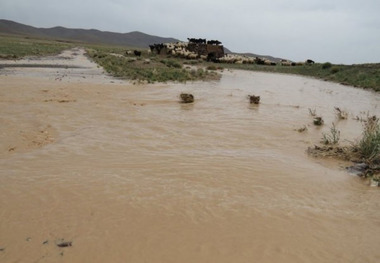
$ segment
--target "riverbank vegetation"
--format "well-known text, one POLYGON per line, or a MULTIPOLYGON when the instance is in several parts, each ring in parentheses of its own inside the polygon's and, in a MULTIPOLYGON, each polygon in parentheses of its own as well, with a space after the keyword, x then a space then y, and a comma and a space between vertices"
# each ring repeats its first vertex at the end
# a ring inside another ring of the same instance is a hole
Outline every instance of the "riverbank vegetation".
POLYGON ((87 48, 87 52, 90 58, 92 59, 106 70, 110 74, 119 78, 124 78, 136 81, 152 83, 157 82, 177 81, 182 82, 200 80, 214 80, 220 77, 217 73, 208 70, 201 67, 195 67, 194 64, 198 64, 198 61, 193 61, 197 63, 186 63, 187 61, 176 58, 164 57, 156 55, 152 55, 145 52, 137 51, 139 55, 137 57, 134 53, 129 54, 124 50, 116 50, 108 51, 103 48, 98 49, 95 47, 87 48))
POLYGON ((361 120, 363 124, 363 129, 361 138, 355 142, 353 142, 349 145, 345 146, 339 145, 340 132, 333 123, 329 133, 322 133, 321 146, 316 145, 308 149, 309 154, 315 157, 329 157, 338 158, 350 161, 356 164, 352 168, 358 175, 364 178, 368 178, 375 182, 380 187, 380 122, 378 117, 374 116, 367 116, 367 119, 361 120))

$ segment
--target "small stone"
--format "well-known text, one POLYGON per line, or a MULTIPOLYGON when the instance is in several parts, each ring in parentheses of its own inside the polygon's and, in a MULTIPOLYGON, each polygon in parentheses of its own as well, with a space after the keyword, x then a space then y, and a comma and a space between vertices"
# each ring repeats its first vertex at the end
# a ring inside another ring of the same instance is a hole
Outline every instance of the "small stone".
POLYGON ((56 245, 59 247, 71 247, 72 246, 72 242, 70 241, 63 241, 65 242, 61 242, 56 245))
POLYGON ((250 95, 248 95, 249 99, 251 104, 259 104, 260 102, 260 96, 250 95))
POLYGON ((315 117, 313 121, 314 125, 319 126, 321 126, 324 122, 322 118, 323 117, 315 117))

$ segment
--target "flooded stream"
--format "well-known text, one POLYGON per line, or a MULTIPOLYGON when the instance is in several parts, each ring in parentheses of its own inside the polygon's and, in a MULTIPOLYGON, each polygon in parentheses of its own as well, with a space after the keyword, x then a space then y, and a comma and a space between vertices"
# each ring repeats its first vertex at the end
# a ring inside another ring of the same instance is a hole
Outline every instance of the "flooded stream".
POLYGON ((328 132, 333 121, 341 132, 341 144, 360 138, 362 124, 354 117, 369 114, 380 116, 380 94, 312 79, 287 75, 225 70, 220 81, 177 84, 131 85, 127 83, 77 83, 0 75, 0 147, 0 262, 251 262, 269 263, 322 262, 378 262, 380 255, 380 191, 375 187, 370 187, 359 178, 348 173, 345 168, 350 163, 329 159, 317 159, 307 155, 306 148, 319 143, 323 132, 328 132), (308 109, 313 109, 325 119, 325 126, 315 127, 308 109), (191 92, 196 99, 192 104, 178 104, 180 92, 191 92), (348 113, 348 120, 337 120, 333 107, 338 107, 348 113), (261 95, 261 105, 249 105, 247 94, 261 95), (71 247, 60 248, 56 245, 63 240, 73 242, 71 247), (301 133, 296 130, 305 125, 308 131, 301 133))

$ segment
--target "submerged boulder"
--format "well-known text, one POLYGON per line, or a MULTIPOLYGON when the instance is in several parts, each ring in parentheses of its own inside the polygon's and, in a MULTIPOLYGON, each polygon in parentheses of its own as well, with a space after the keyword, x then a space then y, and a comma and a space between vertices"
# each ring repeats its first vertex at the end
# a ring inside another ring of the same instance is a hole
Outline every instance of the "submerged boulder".
POLYGON ((259 104, 260 102, 260 96, 250 95, 248 95, 248 99, 249 98, 251 104, 259 104))
POLYGON ((357 175, 361 177, 364 177, 366 173, 366 172, 369 168, 369 165, 365 163, 356 163, 355 165, 348 167, 347 168, 348 171, 353 174, 357 175))
POLYGON ((184 103, 190 103, 194 102, 194 96, 191 94, 186 93, 182 93, 180 94, 181 102, 184 103))
POLYGON ((322 117, 314 117, 313 123, 315 124, 313 125, 319 126, 323 125, 324 122, 322 117))

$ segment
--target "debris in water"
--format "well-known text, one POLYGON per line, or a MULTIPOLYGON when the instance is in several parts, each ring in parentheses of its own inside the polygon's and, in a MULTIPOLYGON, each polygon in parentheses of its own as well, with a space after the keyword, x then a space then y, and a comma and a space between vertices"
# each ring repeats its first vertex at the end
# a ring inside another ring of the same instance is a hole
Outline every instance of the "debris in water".
POLYGON ((351 173, 361 177, 364 176, 365 176, 366 172, 369 167, 369 165, 365 163, 358 163, 354 165, 346 168, 351 173))
POLYGON ((373 178, 372 177, 369 183, 370 186, 372 187, 376 187, 380 186, 379 183, 379 181, 378 181, 373 178))
POLYGON ((250 95, 248 95, 249 99, 251 104, 259 104, 260 102, 260 96, 250 95))
POLYGON ((315 157, 335 157, 339 158, 343 160, 347 160, 351 159, 350 152, 346 147, 330 146, 319 146, 315 145, 314 147, 310 147, 307 149, 307 153, 315 157))
POLYGON ((313 123, 315 124, 313 125, 319 126, 323 125, 324 121, 323 121, 322 117, 314 117, 313 123))
POLYGON ((182 93, 181 92, 180 97, 182 101, 182 103, 190 103, 194 102, 194 96, 191 94, 186 93, 182 93))
POLYGON ((71 247, 72 246, 72 242, 70 241, 65 241, 58 243, 57 246, 60 247, 71 247))
POLYGON ((304 132, 308 130, 306 126, 304 124, 304 126, 297 129, 296 130, 300 133, 304 132))

